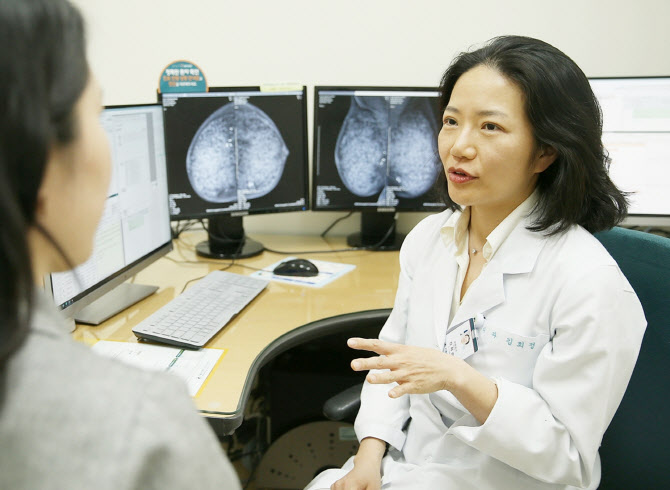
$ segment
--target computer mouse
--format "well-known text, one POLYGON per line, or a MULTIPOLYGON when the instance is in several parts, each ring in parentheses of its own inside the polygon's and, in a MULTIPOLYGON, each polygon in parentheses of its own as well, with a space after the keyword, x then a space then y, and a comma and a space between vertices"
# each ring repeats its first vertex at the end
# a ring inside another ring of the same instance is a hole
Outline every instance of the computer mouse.
POLYGON ((310 261, 305 259, 293 259, 280 263, 273 271, 274 275, 305 277, 312 277, 318 275, 319 272, 317 267, 310 261))

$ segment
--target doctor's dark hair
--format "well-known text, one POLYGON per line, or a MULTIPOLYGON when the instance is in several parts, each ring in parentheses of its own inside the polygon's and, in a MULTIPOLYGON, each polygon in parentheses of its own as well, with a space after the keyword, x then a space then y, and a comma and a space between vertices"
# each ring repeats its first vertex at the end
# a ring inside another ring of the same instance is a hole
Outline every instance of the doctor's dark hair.
POLYGON ((0 7, 0 60, 2 75, 0 79, 0 214, 3 220, 0 230, 0 333, 0 367, 25 339, 28 330, 34 290, 32 269, 27 239, 28 230, 32 227, 43 232, 47 239, 52 240, 35 221, 38 190, 42 181, 50 150, 56 145, 68 144, 75 138, 78 129, 75 124, 74 107, 88 83, 88 67, 85 54, 85 36, 83 19, 78 11, 66 0, 1 0, 0 7))
MULTIPOLYGON (((556 234, 576 223, 592 233, 613 227, 626 216, 628 205, 626 195, 615 186, 608 176, 609 157, 602 143, 602 116, 600 107, 587 78, 576 63, 558 49, 540 40, 519 36, 503 36, 492 39, 483 48, 459 54, 444 73, 440 88, 440 103, 442 112, 448 104, 456 82, 466 72, 481 65, 492 68, 517 85, 524 95, 526 112, 533 129, 537 147, 554 147, 558 158, 538 177, 539 200, 535 208, 535 221, 528 229, 556 234)), ((460 208, 448 195, 446 177, 443 171, 438 181, 438 189, 448 207, 455 210, 460 208)))

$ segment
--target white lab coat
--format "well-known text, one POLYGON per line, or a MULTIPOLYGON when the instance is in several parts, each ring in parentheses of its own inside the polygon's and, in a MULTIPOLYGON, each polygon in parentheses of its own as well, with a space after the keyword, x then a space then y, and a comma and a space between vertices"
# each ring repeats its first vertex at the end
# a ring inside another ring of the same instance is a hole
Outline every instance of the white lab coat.
MULTIPOLYGON (((466 361, 498 384, 498 400, 483 426, 448 391, 390 399, 387 394, 392 385, 363 385, 362 405, 354 427, 359 440, 371 436, 387 441, 391 447, 383 462, 383 489, 546 489, 597 488, 600 478, 599 444, 621 400, 633 370, 646 325, 641 304, 615 262, 598 241, 581 227, 573 226, 567 232, 551 237, 527 230, 528 219, 522 220, 505 240, 469 290, 450 324, 451 301, 457 275, 454 244, 444 245, 439 231, 451 214, 451 210, 425 218, 407 237, 400 253, 401 273, 394 309, 379 336, 383 340, 443 350, 446 333, 469 318, 479 316, 476 329, 479 350, 466 361)), ((308 489, 327 488, 353 467, 350 459, 342 470, 326 470, 311 483, 308 489)))

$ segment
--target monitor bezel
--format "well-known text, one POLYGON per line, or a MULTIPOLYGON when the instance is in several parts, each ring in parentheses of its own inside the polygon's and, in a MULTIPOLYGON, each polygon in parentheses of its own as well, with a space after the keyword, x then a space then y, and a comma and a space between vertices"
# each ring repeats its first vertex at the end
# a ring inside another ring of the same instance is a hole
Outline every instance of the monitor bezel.
MULTIPOLYGON (((303 128, 302 135, 304 143, 302 150, 303 165, 302 172, 305 177, 303 185, 303 194, 306 203, 302 206, 291 206, 275 208, 269 208, 229 211, 222 211, 206 213, 194 213, 175 215, 170 214, 171 221, 201 220, 216 216, 227 215, 233 217, 242 217, 252 215, 260 215, 293 212, 302 212, 311 210, 310 187, 310 178, 309 145, 307 121, 307 88, 304 84, 298 87, 290 87, 280 90, 265 90, 260 86, 252 86, 230 87, 217 86, 209 87, 208 92, 178 92, 162 94, 158 93, 158 97, 161 101, 160 106, 164 107, 162 103, 163 96, 185 94, 192 97, 202 94, 222 92, 262 92, 267 94, 293 92, 302 92, 302 122, 303 128)), ((171 186, 168 178, 168 192, 171 186)))
MULTIPOLYGON (((670 227, 670 214, 628 213, 621 224, 624 226, 649 227, 670 227)), ((636 75, 634 76, 590 76, 586 78, 591 82, 593 80, 644 80, 667 79, 670 83, 670 75, 636 75)))
MULTIPOLYGON (((424 207, 417 209, 398 207, 393 207, 371 206, 367 207, 355 206, 339 206, 317 207, 316 194, 317 181, 315 172, 316 168, 318 146, 316 143, 316 138, 318 110, 318 95, 320 91, 365 91, 398 92, 406 91, 413 92, 437 92, 439 97, 440 91, 439 87, 421 86, 384 86, 318 85, 314 86, 313 99, 313 127, 312 158, 310 171, 311 179, 311 184, 310 188, 312 197, 310 210, 317 212, 346 212, 351 211, 356 212, 379 213, 411 213, 415 212, 422 213, 432 213, 444 211, 447 207, 446 206, 424 207)), ((439 201, 439 193, 435 190, 435 199, 439 201)))
MULTIPOLYGON (((61 304, 56 304, 56 307, 71 319, 80 311, 154 262, 174 249, 171 226, 168 220, 167 225, 170 232, 168 241, 162 244, 151 251, 115 272, 61 304)), ((138 104, 104 105, 103 110, 125 109, 162 108, 161 104, 153 103, 138 104)), ((51 274, 47 274, 44 278, 45 291, 54 299, 51 274)))

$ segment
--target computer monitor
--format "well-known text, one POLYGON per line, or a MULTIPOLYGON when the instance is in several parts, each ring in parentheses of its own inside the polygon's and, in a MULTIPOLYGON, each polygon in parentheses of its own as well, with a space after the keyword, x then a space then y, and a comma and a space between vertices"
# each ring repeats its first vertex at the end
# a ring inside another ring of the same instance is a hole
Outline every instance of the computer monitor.
POLYGON ((650 227, 670 227, 670 77, 620 77, 616 78, 591 78, 590 82, 594 92, 600 103, 603 115, 603 143, 611 158, 609 173, 612 180, 620 189, 631 193, 629 213, 623 224, 650 227))
POLYGON ((279 91, 264 91, 259 87, 217 88, 205 93, 162 93, 164 115, 170 213, 173 220, 208 218, 208 240, 196 245, 197 253, 206 257, 221 258, 250 257, 263 251, 263 245, 245 236, 242 217, 246 215, 308 210, 309 204, 306 111, 306 89, 279 91))
POLYGON ((164 144, 163 115, 161 106, 157 104, 150 105, 116 106, 105 107, 100 118, 110 143, 112 166, 111 180, 103 215, 96 231, 93 253, 89 260, 72 271, 52 274, 45 278, 47 290, 67 317, 82 323, 98 324, 155 291, 157 287, 123 282, 171 250, 172 246, 168 201, 164 144))
POLYGON ((314 96, 314 150, 312 180, 312 210, 324 210, 361 211, 361 231, 347 238, 349 246, 374 246, 383 250, 399 248, 403 237, 395 233, 395 211, 434 211, 446 208, 435 191, 435 182, 442 169, 437 147, 437 138, 440 127, 439 92, 436 88, 406 87, 334 87, 316 86, 314 96))

